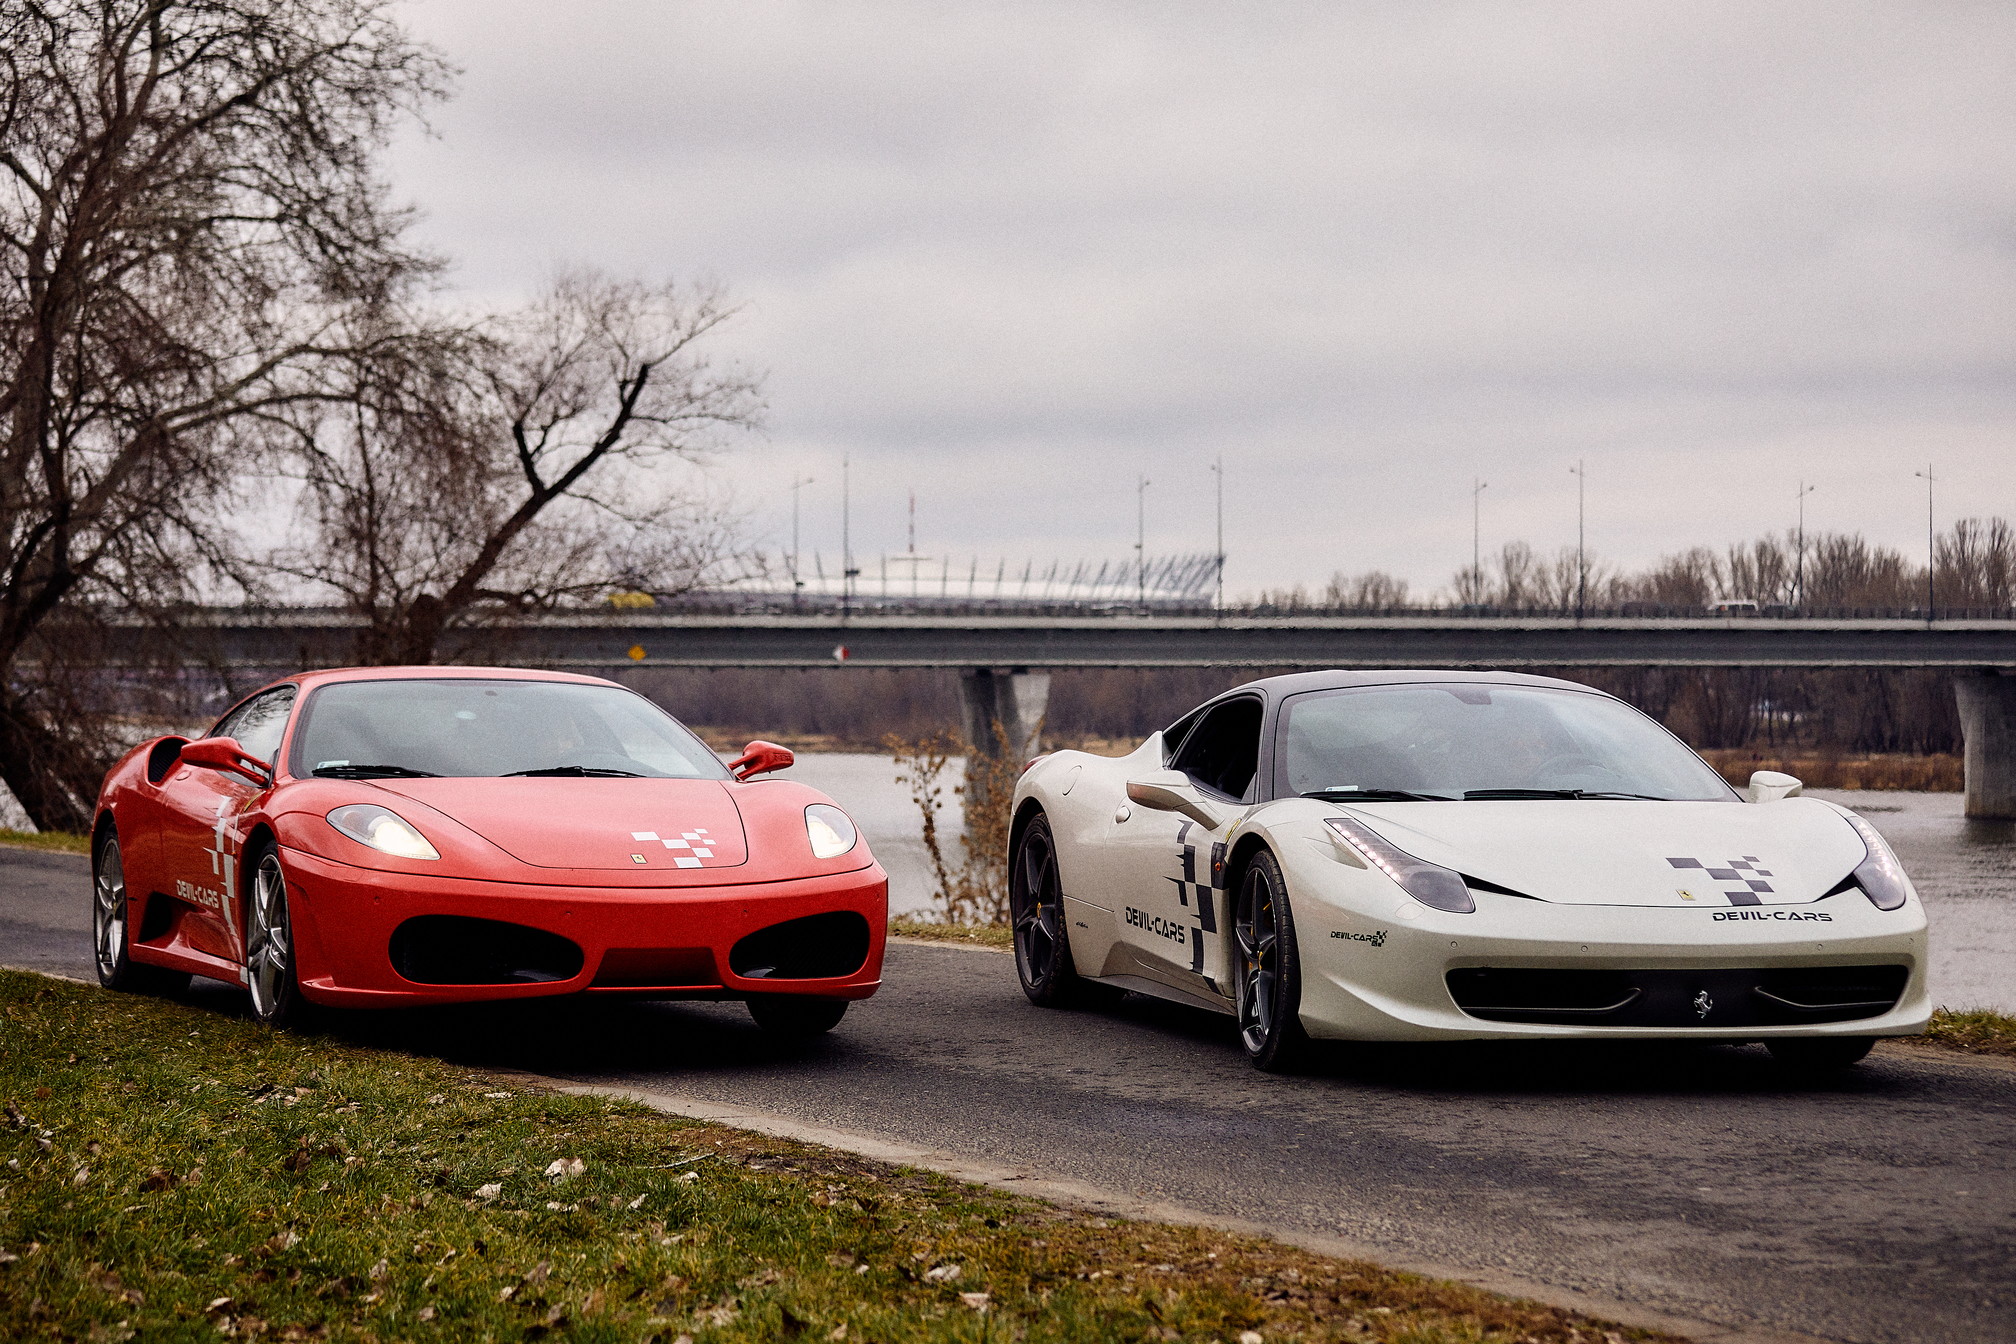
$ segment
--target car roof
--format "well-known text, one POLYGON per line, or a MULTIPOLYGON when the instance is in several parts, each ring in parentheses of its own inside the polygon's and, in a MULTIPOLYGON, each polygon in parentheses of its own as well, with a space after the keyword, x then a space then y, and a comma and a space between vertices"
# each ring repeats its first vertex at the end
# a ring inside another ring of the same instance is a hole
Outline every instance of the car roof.
POLYGON ((274 679, 268 685, 295 684, 306 690, 327 683, 377 680, 448 679, 471 679, 549 681, 611 686, 620 684, 605 679, 551 670, 502 667, 419 665, 401 666, 371 666, 312 670, 274 679))
POLYGON ((1528 686, 1570 690, 1599 695, 1608 694, 1583 683, 1519 672, 1492 670, 1418 669, 1398 670, 1356 670, 1330 669, 1281 675, 1248 682, 1224 692, 1221 697, 1258 691, 1271 700, 1312 691, 1385 685, 1462 682, 1528 686))

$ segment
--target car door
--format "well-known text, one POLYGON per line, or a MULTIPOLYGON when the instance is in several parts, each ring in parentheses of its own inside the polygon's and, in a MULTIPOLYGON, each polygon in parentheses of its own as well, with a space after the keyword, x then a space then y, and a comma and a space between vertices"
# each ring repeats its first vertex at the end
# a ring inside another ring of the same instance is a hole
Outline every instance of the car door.
MULTIPOLYGON (((170 882, 167 893, 191 908, 181 923, 190 950, 242 964, 244 954, 238 881, 242 842, 236 817, 264 795, 268 783, 243 774, 178 763, 163 784, 161 847, 163 870, 170 882)), ((210 735, 235 738, 249 754, 274 764, 295 699, 297 689, 290 685, 267 690, 236 707, 217 724, 210 735)))
POLYGON ((1118 834, 1128 853, 1126 893, 1119 919, 1119 933, 1147 974, 1194 993, 1220 995, 1226 992, 1217 982, 1228 912, 1222 881, 1226 837, 1242 806, 1254 797, 1264 707, 1257 697, 1241 696, 1210 707, 1171 758, 1170 768, 1185 774, 1222 821, 1213 831, 1184 815, 1136 806, 1118 834))

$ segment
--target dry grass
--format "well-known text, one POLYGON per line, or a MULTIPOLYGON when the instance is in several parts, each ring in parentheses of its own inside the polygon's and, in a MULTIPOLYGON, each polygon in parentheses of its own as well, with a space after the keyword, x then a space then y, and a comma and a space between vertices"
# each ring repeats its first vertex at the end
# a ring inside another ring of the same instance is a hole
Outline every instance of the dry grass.
POLYGON ((888 929, 890 936, 937 942, 978 945, 1006 950, 1013 950, 1012 930, 1006 924, 956 924, 918 920, 899 916, 891 919, 888 929))
POLYGON ((1809 787, 1850 790, 1899 790, 1933 792, 1960 792, 1963 788, 1962 757, 1950 754, 1919 755, 1903 754, 1842 755, 1813 751, 1778 752, 1756 748, 1706 749, 1699 753, 1731 783, 1741 788, 1755 770, 1772 770, 1794 775, 1809 787))
POLYGON ((1934 1014, 1923 1039, 1929 1043, 1968 1053, 2016 1057, 2016 1017, 1986 1009, 1952 1010, 1940 1007, 1934 1014))
POLYGON ((0 846, 55 852, 86 855, 91 854, 91 837, 81 833, 54 831, 27 832, 0 829, 0 846))
POLYGON ((0 971, 0 1338, 11 1340, 388 1340, 773 1341, 1232 1341, 1253 1330, 1264 1338, 1404 1344, 1605 1344, 1667 1338, 1466 1287, 1206 1229, 1110 1219, 800 1143, 658 1115, 628 1102, 560 1095, 433 1061, 266 1030, 207 1010, 0 971))

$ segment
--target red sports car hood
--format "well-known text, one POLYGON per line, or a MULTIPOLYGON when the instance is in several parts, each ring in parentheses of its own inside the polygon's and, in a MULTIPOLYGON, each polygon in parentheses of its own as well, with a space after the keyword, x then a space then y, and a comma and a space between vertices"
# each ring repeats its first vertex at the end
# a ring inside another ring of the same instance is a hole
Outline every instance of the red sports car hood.
POLYGON ((463 824, 521 862, 541 868, 614 869, 643 874, 734 867, 747 863, 748 851, 741 815, 725 784, 716 780, 552 777, 516 778, 392 779, 372 781, 377 787, 414 799, 463 824))

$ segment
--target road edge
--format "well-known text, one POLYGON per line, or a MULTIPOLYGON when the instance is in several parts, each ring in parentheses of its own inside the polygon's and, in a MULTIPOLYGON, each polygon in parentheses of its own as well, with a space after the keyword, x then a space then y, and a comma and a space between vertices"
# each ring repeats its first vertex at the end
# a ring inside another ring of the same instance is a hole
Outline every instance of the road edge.
POLYGON ((1133 1196, 1081 1182, 1052 1179, 919 1146, 893 1142, 850 1131, 807 1123, 771 1113, 657 1090, 602 1084, 586 1084, 549 1076, 505 1070, 489 1070, 496 1077, 510 1077, 572 1095, 606 1097, 632 1101, 664 1113, 829 1148, 896 1165, 908 1166, 1102 1215, 1211 1228, 1268 1239, 1334 1258, 1367 1261, 1402 1271, 1463 1284, 1503 1296, 1521 1298, 1640 1328, 1662 1331, 1699 1344, 1837 1344, 1829 1338, 1763 1327, 1734 1325, 1675 1314, 1516 1276, 1393 1255, 1378 1246, 1320 1235, 1291 1232, 1133 1196))

